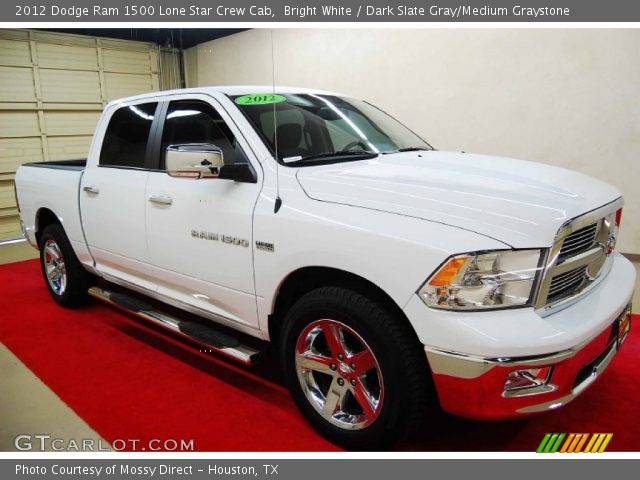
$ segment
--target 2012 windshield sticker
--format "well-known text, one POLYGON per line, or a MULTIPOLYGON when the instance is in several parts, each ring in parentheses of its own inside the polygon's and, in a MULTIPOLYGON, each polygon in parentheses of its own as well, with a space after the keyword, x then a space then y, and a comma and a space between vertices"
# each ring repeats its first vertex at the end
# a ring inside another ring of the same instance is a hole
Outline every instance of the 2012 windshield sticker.
POLYGON ((261 105, 279 103, 286 101, 286 97, 282 95, 272 94, 250 94, 235 98, 235 103, 239 105, 261 105))

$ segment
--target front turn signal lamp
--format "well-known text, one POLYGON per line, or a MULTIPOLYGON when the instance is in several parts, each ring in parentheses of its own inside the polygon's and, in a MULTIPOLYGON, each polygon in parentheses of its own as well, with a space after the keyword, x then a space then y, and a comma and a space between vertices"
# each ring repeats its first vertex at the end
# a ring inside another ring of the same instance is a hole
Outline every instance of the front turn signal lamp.
POLYGON ((532 304, 538 277, 541 267, 542 250, 509 250, 457 255, 448 259, 425 283, 417 293, 428 307, 452 310, 471 310, 494 309, 527 306, 532 304))

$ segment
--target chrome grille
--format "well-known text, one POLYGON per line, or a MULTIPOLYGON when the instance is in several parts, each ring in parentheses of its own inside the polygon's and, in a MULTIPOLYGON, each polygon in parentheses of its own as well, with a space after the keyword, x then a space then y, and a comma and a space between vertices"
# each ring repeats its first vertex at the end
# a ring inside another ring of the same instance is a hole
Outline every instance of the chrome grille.
POLYGON ((547 263, 544 267, 535 303, 536 309, 543 317, 571 304, 585 294, 607 275, 613 263, 612 252, 609 247, 613 243, 611 238, 615 233, 615 213, 623 204, 623 199, 619 199, 581 216, 575 218, 564 224, 559 230, 547 258, 547 263))
POLYGON ((558 258, 561 260, 567 257, 576 255, 589 249, 594 245, 599 223, 594 223, 572 233, 565 238, 558 258))
POLYGON ((586 278, 586 266, 582 266, 577 268, 553 277, 549 288, 547 301, 553 301, 566 295, 571 293, 580 287, 586 278))

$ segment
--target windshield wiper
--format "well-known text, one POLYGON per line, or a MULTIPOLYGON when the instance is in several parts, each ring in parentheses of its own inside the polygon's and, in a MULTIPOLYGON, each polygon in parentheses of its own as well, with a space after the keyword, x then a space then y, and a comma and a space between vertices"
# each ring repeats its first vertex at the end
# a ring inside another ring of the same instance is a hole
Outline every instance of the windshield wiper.
POLYGON ((339 151, 323 152, 302 157, 295 160, 289 161, 283 160, 288 165, 292 165, 306 162, 312 160, 316 160, 328 158, 333 157, 348 157, 355 156, 359 157, 372 158, 378 155, 377 153, 364 150, 343 150, 339 151))
POLYGON ((422 151, 429 151, 433 149, 429 149, 431 148, 420 146, 417 146, 413 147, 409 147, 398 149, 397 152, 403 152, 422 151))

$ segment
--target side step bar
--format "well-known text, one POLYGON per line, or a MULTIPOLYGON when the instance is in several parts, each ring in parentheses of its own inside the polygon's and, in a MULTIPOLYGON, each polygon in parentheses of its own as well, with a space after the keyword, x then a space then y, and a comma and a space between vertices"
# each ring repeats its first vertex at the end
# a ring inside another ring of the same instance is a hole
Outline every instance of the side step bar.
POLYGON ((182 320, 168 315, 157 310, 150 304, 129 295, 104 289, 94 286, 87 291, 89 295, 108 304, 115 306, 139 317, 152 322, 192 340, 207 348, 246 365, 252 365, 258 358, 262 352, 251 347, 244 345, 236 338, 199 323, 182 320))

